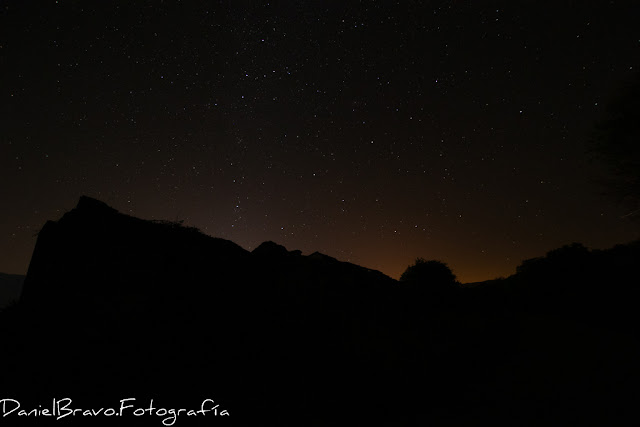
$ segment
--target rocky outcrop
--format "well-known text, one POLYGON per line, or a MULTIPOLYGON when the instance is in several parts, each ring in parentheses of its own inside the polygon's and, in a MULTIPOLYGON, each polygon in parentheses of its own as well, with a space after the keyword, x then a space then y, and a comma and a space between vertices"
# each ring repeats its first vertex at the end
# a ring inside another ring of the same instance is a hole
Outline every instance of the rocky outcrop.
POLYGON ((164 303, 173 306, 179 300, 209 298, 243 272, 241 266, 247 262, 249 253, 232 242, 207 236, 195 229, 182 227, 175 223, 146 221, 123 214, 95 199, 81 197, 77 207, 66 213, 60 220, 47 222, 39 234, 22 292, 22 300, 26 305, 80 307, 92 310, 98 306, 128 304, 132 300, 151 305, 164 303))
POLYGON ((275 259, 291 255, 299 255, 298 253, 294 254, 295 253, 290 252, 283 246, 275 243, 271 241, 265 241, 251 252, 257 257, 268 259, 275 259))
POLYGON ((92 390, 102 395, 121 391, 165 394, 178 399, 212 390, 236 404, 253 408, 246 413, 258 414, 261 404, 289 406, 292 398, 298 407, 313 404, 307 395, 302 402, 293 390, 304 386, 297 372, 309 371, 318 393, 328 392, 330 381, 336 381, 342 359, 338 345, 350 331, 346 324, 358 324, 385 301, 372 290, 397 283, 380 273, 371 276, 371 270, 315 254, 308 257, 272 242, 265 242, 251 253, 229 241, 207 236, 195 229, 169 222, 144 220, 125 215, 95 199, 83 196, 76 207, 56 221, 48 221, 40 231, 22 292, 22 302, 16 311, 22 323, 14 347, 24 349, 8 362, 17 365, 21 374, 4 379, 15 387, 37 384, 42 390, 54 392, 92 390), (47 364, 40 358, 47 351, 47 364), (58 370, 47 370, 53 363, 58 370), (262 399, 267 391, 272 397, 262 399), (65 332, 52 335, 52 330, 65 332))

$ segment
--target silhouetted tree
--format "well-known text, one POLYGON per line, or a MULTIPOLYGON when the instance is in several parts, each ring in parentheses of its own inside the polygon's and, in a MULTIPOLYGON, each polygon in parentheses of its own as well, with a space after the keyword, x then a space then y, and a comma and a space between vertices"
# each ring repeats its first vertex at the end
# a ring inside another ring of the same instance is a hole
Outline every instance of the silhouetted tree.
POLYGON ((457 284, 456 277, 446 263, 436 260, 426 260, 422 258, 417 258, 414 264, 409 266, 401 276, 399 281, 410 283, 423 283, 427 285, 441 287, 449 287, 457 284))
POLYGON ((636 73, 631 81, 624 88, 621 95, 609 105, 607 118, 597 125, 591 141, 591 151, 593 158, 599 162, 605 167, 606 177, 597 180, 604 186, 604 194, 610 197, 630 211, 626 215, 636 219, 640 218, 640 73, 636 73))

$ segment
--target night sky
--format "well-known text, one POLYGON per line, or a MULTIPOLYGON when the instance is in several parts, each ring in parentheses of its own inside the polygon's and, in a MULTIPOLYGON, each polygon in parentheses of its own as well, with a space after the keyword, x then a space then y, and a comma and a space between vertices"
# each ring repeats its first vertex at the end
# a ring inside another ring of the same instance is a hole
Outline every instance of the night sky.
POLYGON ((84 194, 103 200, 120 211, 147 219, 181 220, 213 236, 229 239, 250 250, 268 239, 306 254, 317 251, 397 277, 417 257, 446 261, 462 283, 511 275, 522 260, 575 241, 599 249, 638 238, 638 229, 621 208, 600 195, 586 149, 591 131, 632 74, 640 69, 640 8, 635 1, 463 1, 339 2, 315 0, 277 3, 185 1, 0 1, 0 272, 25 274, 38 232, 47 219, 59 219, 84 194))

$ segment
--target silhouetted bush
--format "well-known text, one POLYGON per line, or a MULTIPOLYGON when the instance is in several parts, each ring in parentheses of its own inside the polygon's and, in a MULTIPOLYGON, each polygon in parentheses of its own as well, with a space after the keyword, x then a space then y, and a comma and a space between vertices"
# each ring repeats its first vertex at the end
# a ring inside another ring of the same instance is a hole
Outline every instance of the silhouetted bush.
POLYGON ((590 260, 590 250, 580 243, 573 243, 550 251, 544 257, 540 257, 524 260, 516 269, 517 274, 527 276, 536 276, 536 278, 556 279, 561 278, 574 277, 585 271, 585 268, 589 266, 590 260))
POLYGON ((436 260, 426 260, 422 258, 417 258, 414 264, 409 266, 401 276, 399 281, 403 282, 417 284, 424 284, 432 288, 449 288, 457 286, 457 282, 456 277, 446 263, 436 260))

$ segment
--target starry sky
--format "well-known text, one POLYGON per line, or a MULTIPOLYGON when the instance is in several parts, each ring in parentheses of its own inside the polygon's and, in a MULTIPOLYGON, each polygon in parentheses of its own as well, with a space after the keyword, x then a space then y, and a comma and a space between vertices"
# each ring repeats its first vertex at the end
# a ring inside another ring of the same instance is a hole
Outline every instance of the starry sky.
POLYGON ((638 238, 638 230, 620 208, 602 196, 592 177, 598 167, 588 160, 587 144, 594 127, 630 76, 640 69, 640 9, 634 1, 429 1, 373 2, 304 0, 283 2, 214 1, 0 1, 0 272, 25 274, 40 226, 74 207, 82 193, 102 200, 123 212, 147 219, 180 220, 210 235, 229 239, 250 250, 269 239, 306 254, 316 251, 381 271, 396 279, 416 257, 446 261, 462 283, 511 275, 522 260, 575 241, 597 249, 638 238))

